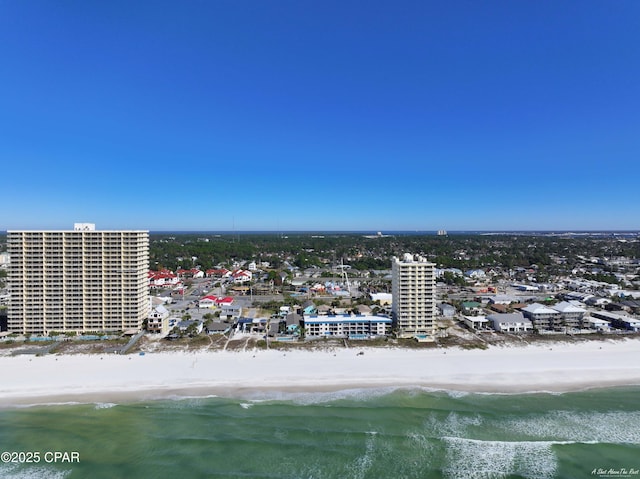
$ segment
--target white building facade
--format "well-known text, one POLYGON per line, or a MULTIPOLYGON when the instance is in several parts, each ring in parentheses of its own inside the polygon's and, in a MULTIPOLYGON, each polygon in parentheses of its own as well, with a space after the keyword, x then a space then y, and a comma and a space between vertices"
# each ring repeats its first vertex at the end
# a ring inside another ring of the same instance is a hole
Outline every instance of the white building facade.
POLYGON ((10 297, 8 312, 8 331, 24 334, 47 334, 52 331, 61 332, 74 331, 78 332, 140 330, 144 321, 150 314, 148 271, 149 240, 147 231, 97 231, 92 223, 76 224, 74 230, 38 231, 8 231, 8 249, 11 259, 8 277, 10 297))
POLYGON ((351 315, 321 316, 313 315, 304 318, 305 335, 309 339, 315 338, 330 337, 356 339, 367 339, 387 336, 390 332, 392 320, 386 317, 373 315, 351 315))
POLYGON ((491 322, 495 331, 507 333, 512 333, 529 332, 533 330, 533 325, 531 321, 527 319, 520 313, 498 313, 487 316, 487 320, 491 322))
POLYGON ((423 340, 435 340, 436 334, 436 305, 435 301, 436 289, 435 277, 436 278, 435 264, 428 261, 422 257, 405 254, 401 259, 394 257, 392 261, 392 292, 393 296, 392 311, 399 338, 417 338, 423 340))

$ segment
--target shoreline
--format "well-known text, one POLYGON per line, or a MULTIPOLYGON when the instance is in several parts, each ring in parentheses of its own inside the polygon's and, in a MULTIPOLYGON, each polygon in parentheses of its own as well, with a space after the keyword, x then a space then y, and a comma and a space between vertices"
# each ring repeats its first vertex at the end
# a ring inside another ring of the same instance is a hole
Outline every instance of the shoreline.
POLYGON ((35 407, 78 405, 94 405, 98 408, 127 404, 145 403, 159 401, 183 401, 213 398, 234 399, 241 401, 285 401, 303 399, 315 395, 326 396, 328 400, 355 397, 363 395, 370 396, 384 395, 399 391, 421 391, 429 393, 441 393, 453 396, 462 396, 470 394, 483 395, 532 395, 541 394, 558 395, 609 389, 640 388, 640 383, 630 384, 621 384, 617 381, 605 382, 594 385, 556 390, 515 390, 510 391, 498 390, 468 390, 458 387, 414 385, 383 385, 357 384, 349 386, 333 386, 295 387, 287 386, 283 387, 245 388, 190 387, 178 389, 158 389, 85 393, 30 397, 17 397, 10 399, 0 399, 0 410, 15 409, 27 409, 35 407))
POLYGON ((110 355, 106 354, 26 356, 1 357, 0 408, 6 408, 69 403, 118 403, 214 396, 250 399, 357 390, 423 389, 433 391, 498 394, 559 393, 626 386, 640 386, 640 338, 612 341, 498 347, 492 346, 485 350, 452 348, 421 350, 364 347, 317 351, 287 351, 275 350, 196 352, 162 352, 139 355, 110 355))

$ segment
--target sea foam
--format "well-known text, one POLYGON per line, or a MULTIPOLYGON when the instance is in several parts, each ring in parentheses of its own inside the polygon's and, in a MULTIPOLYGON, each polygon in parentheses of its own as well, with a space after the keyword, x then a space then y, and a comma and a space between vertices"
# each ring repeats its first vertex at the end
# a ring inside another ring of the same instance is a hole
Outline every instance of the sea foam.
POLYGON ((0 477, 4 478, 19 479, 63 479, 71 473, 71 470, 61 471, 53 468, 40 465, 30 466, 24 467, 18 464, 0 464, 0 477))
POLYGON ((580 413, 569 411, 555 411, 543 415, 529 418, 508 419, 500 425, 506 431, 512 431, 533 439, 541 439, 546 440, 551 439, 587 443, 640 444, 640 411, 626 412, 620 411, 580 413))
POLYGON ((533 479, 552 479, 555 475, 557 468, 557 459, 552 449, 553 442, 523 442, 485 441, 455 437, 443 437, 446 447, 446 465, 443 469, 444 476, 448 479, 469 479, 500 478, 516 475, 533 479))
POLYGON ((396 387, 384 387, 380 388, 356 388, 333 391, 301 392, 275 391, 261 391, 251 394, 247 399, 254 402, 263 401, 261 402, 274 401, 290 402, 300 405, 314 405, 329 404, 336 401, 346 400, 365 401, 390 394, 402 388, 396 387))

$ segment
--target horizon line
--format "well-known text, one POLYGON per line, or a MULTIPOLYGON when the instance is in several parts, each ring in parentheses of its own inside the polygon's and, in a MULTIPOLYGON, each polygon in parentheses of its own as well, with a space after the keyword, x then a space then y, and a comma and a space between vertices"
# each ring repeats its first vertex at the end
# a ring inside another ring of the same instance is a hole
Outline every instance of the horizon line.
MULTIPOLYGON (((131 230, 142 231, 147 231, 152 234, 175 233, 239 234, 266 233, 272 234, 301 233, 312 234, 316 233, 335 234, 371 234, 375 235, 406 234, 437 234, 441 232, 445 235, 451 234, 472 233, 482 234, 493 233, 518 233, 577 234, 593 233, 626 234, 640 234, 640 229, 531 229, 459 229, 455 230, 437 229, 389 229, 385 230, 377 229, 277 229, 250 229, 246 230, 208 229, 184 229, 116 228, 97 229, 94 231, 127 231, 131 230)), ((11 228, 0 230, 0 234, 5 234, 9 231, 67 231, 72 229, 46 228, 11 228)))
POLYGON ((279 235, 293 234, 322 235, 351 234, 386 237, 396 235, 428 235, 441 236, 470 234, 485 235, 514 234, 579 235, 640 235, 640 230, 621 229, 617 230, 613 229, 561 230, 530 229, 524 230, 509 229, 501 230, 387 230, 298 230, 294 229, 290 230, 156 230, 150 229, 149 234, 203 234, 226 235, 245 235, 256 234, 279 235))

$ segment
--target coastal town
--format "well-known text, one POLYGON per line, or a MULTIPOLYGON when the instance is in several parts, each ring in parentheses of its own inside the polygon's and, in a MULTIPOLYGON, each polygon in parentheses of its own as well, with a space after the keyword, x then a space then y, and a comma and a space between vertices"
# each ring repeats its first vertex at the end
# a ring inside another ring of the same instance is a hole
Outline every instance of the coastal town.
POLYGON ((0 149, 3 183, 0 222, 0 478, 23 479, 640 479, 640 124, 640 0, 520 1, 134 1, 31 1, 1 0, 0 149))
MULTIPOLYGON (((640 244, 637 233, 449 235, 443 230, 428 235, 376 234, 296 234, 289 235, 153 234, 147 248, 145 231, 140 237, 148 258, 136 258, 135 265, 150 265, 135 285, 143 316, 137 314, 132 321, 106 321, 100 309, 114 305, 96 292, 83 294, 96 304, 92 321, 66 303, 51 299, 52 291, 58 291, 66 298, 68 287, 60 280, 68 275, 35 265, 58 257, 61 269, 66 267, 52 240, 36 239, 33 251, 26 247, 23 237, 17 250, 11 232, 0 258, 3 283, 0 314, 0 343, 5 354, 27 354, 89 352, 140 353, 184 349, 241 350, 343 347, 350 348, 397 346, 408 348, 458 346, 481 349, 493 344, 562 340, 567 341, 631 337, 640 331, 640 244), (31 290, 18 284, 30 265, 35 278, 31 290), (51 282, 59 281, 58 290, 45 288, 51 282), (55 318, 55 312, 69 314, 70 318, 55 318), (18 310, 33 318, 16 318, 18 310), (22 293, 22 305, 14 296, 22 293), (16 275, 18 265, 25 270, 16 275)), ((106 284, 116 289, 123 276, 107 277, 102 269, 112 244, 91 244, 101 264, 89 273, 102 292, 106 284)), ((95 237, 93 225, 81 224, 77 235, 95 237)))
POLYGON ((5 269, 0 354, 3 365, 0 408, 39 404, 106 403, 191 398, 228 397, 264 398, 288 394, 333 394, 337 391, 393 391, 399 389, 503 394, 581 391, 592 388, 636 386, 640 383, 640 336, 638 332, 638 233, 558 234, 422 234, 380 233, 196 234, 152 233, 142 230, 101 230, 82 222, 71 230, 6 232, 5 269))

